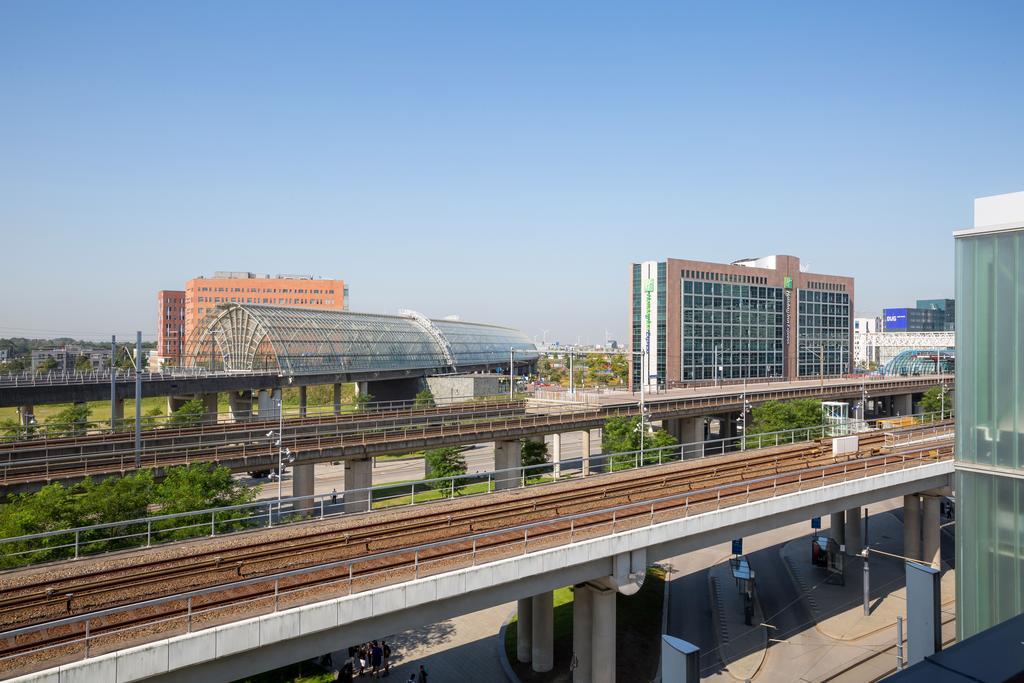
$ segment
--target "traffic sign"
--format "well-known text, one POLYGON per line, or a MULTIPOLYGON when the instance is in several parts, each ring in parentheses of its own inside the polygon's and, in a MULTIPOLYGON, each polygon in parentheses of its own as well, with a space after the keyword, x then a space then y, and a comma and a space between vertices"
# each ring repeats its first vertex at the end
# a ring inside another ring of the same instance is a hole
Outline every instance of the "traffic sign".
POLYGON ((743 555, 743 542, 742 538, 732 540, 732 555, 743 555))
POLYGON ((811 525, 812 529, 821 529, 821 517, 813 517, 811 520, 811 525))

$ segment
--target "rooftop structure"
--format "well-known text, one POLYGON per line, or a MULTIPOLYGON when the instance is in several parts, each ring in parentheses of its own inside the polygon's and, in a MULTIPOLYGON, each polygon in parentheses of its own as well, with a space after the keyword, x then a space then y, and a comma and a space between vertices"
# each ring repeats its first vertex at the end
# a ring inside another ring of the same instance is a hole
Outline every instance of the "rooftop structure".
POLYGON ((186 348, 186 365, 229 371, 273 370, 288 374, 418 371, 444 372, 492 366, 507 367, 511 350, 515 349, 515 362, 533 361, 538 357, 534 344, 519 330, 494 325, 448 320, 432 320, 411 311, 396 316, 389 315, 235 303, 214 306, 190 336, 186 348))

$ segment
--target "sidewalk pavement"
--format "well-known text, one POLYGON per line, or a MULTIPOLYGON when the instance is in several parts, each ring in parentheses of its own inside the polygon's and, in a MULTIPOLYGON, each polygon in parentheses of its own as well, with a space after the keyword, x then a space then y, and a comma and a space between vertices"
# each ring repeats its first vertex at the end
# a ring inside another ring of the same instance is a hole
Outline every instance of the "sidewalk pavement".
MULTIPOLYGON (((826 569, 810 564, 810 537, 792 540, 780 549, 780 555, 816 624, 817 630, 827 637, 841 641, 857 640, 882 629, 894 627, 897 616, 906 617, 905 566, 902 560, 875 554, 870 559, 870 615, 863 614, 863 558, 846 556, 845 575, 845 586, 826 582, 826 569)), ((902 554, 902 524, 895 515, 887 512, 869 516, 869 540, 872 547, 893 554, 902 554)), ((953 602, 955 595, 955 572, 947 569, 942 576, 940 589, 943 605, 953 602)))
MULTIPOLYGON (((500 662, 496 635, 507 617, 515 608, 515 603, 508 603, 404 632, 385 638, 392 651, 390 674, 388 680, 403 683, 423 664, 432 683, 475 681, 501 682, 507 680, 500 662)), ((347 646, 332 655, 336 663, 343 663, 347 655, 347 646)), ((369 680, 368 672, 361 680, 369 680)))
POLYGON ((729 561, 714 565, 708 572, 708 580, 720 657, 729 673, 738 680, 745 681, 752 679, 763 663, 767 647, 767 629, 763 627, 764 617, 755 593, 752 627, 745 624, 744 599, 734 578, 729 561))

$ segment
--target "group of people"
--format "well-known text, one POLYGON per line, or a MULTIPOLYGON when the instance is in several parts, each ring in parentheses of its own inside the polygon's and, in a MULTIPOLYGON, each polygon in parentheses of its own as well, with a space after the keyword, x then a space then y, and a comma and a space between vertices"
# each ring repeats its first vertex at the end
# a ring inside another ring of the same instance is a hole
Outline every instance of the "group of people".
MULTIPOLYGON (((389 676, 390 670, 391 648, 384 640, 374 641, 360 645, 349 647, 346 661, 339 667, 337 680, 346 683, 350 683, 357 677, 361 677, 368 672, 374 679, 389 676)), ((411 673, 407 683, 428 683, 428 675, 424 666, 420 665, 418 670, 411 673)))
POLYGON ((356 676, 363 676, 367 669, 373 678, 378 678, 389 675, 390 665, 391 649, 384 640, 378 641, 374 641, 357 646, 348 647, 348 657, 345 662, 339 669, 338 680, 349 682, 356 676))

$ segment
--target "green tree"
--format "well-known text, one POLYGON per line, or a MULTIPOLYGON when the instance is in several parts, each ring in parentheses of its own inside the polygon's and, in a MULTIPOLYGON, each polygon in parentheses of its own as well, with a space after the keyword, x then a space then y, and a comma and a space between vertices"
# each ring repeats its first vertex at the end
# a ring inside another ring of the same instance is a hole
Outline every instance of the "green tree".
POLYGON ((356 411, 362 412, 369 410, 370 404, 374 401, 374 397, 368 393, 358 393, 354 396, 353 401, 356 411))
POLYGON ((424 388, 418 392, 415 396, 413 404, 414 408, 430 408, 435 406, 434 396, 429 388, 424 388))
POLYGON ((257 489, 244 486, 234 478, 228 468, 210 463, 196 463, 169 469, 165 478, 156 488, 153 502, 160 507, 160 515, 206 508, 238 505, 253 501, 257 493, 257 489))
POLYGON ((109 477, 99 480, 87 478, 75 487, 77 524, 84 526, 140 518, 146 516, 148 507, 153 498, 155 485, 151 470, 141 470, 123 477, 109 477))
POLYGON ((89 357, 85 355, 79 355, 76 359, 74 368, 76 372, 84 373, 91 372, 93 368, 89 357))
MULTIPOLYGON (((794 438, 794 434, 782 434, 759 438, 752 441, 750 437, 768 433, 816 427, 823 425, 821 402, 814 399, 801 399, 789 401, 770 401, 753 408, 747 432, 747 448, 778 443, 791 443, 794 438)), ((797 436, 802 439, 802 434, 797 436)))
MULTIPOLYGON (((431 479, 447 478, 465 474, 468 471, 461 447, 445 447, 426 451, 424 455, 426 467, 426 478, 431 479)), ((436 482, 434 488, 449 488, 450 484, 443 482, 436 482)))
POLYGON ((37 373, 46 373, 51 372, 57 369, 58 365, 57 361, 51 357, 47 357, 38 363, 36 370, 37 373))
POLYGON ((186 427, 197 426, 201 424, 203 420, 205 412, 205 407, 203 401, 199 399, 192 399, 184 403, 175 411, 170 416, 168 420, 168 425, 176 427, 186 427))
POLYGON ((947 419, 953 416, 953 405, 952 396, 945 386, 940 387, 934 387, 928 390, 923 394, 918 406, 918 412, 931 415, 924 419, 930 420, 946 418, 947 419), (942 415, 940 418, 940 411, 942 415))
POLYGON ((19 420, 12 418, 5 418, 0 421, 0 435, 10 439, 25 438, 29 438, 36 433, 36 424, 30 424, 23 427, 19 420))
POLYGON ((548 462, 548 451, 547 444, 542 440, 537 440, 525 439, 521 441, 521 463, 523 467, 532 467, 527 472, 527 476, 531 477, 547 473, 551 471, 551 467, 540 467, 548 462))
MULTIPOLYGON (((610 454, 640 451, 641 441, 639 426, 639 416, 627 418, 623 417, 608 419, 602 431, 602 452, 610 454)), ((677 439, 666 431, 659 429, 647 433, 643 438, 644 454, 643 464, 651 464, 677 458, 679 453, 667 448, 678 444, 677 439)), ((610 469, 615 470, 631 468, 637 463, 638 455, 613 455, 610 460, 610 469)))
POLYGON ((95 425, 89 421, 90 415, 90 408, 85 404, 72 404, 51 417, 46 422, 48 435, 58 437, 83 435, 95 425))

